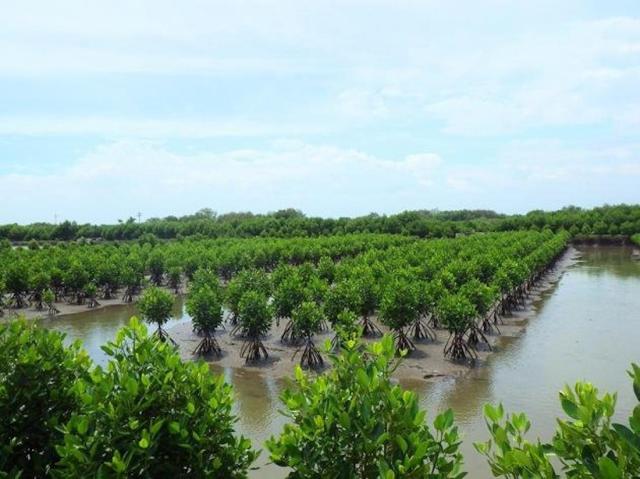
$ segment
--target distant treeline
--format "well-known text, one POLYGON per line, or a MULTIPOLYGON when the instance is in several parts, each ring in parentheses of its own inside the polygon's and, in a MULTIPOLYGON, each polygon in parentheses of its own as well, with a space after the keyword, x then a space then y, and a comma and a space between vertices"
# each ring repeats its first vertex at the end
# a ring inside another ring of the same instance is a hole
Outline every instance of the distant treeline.
POLYGON ((565 229, 573 235, 632 235, 640 232, 640 205, 607 205, 587 210, 571 206, 557 211, 549 212, 535 210, 523 215, 506 215, 486 210, 433 211, 428 210, 408 211, 389 216, 374 214, 352 218, 331 218, 309 217, 298 210, 288 209, 267 214, 233 213, 218 215, 211 209, 203 209, 192 215, 178 217, 152 218, 140 223, 133 218, 110 225, 79 224, 75 222, 65 221, 59 224, 37 223, 28 225, 10 224, 0 226, 0 238, 15 241, 44 240, 76 240, 80 238, 114 240, 133 240, 150 234, 162 239, 169 239, 192 236, 215 237, 282 237, 315 236, 356 233, 383 233, 413 235, 420 237, 452 237, 460 233, 538 229, 549 228, 554 231, 565 229))

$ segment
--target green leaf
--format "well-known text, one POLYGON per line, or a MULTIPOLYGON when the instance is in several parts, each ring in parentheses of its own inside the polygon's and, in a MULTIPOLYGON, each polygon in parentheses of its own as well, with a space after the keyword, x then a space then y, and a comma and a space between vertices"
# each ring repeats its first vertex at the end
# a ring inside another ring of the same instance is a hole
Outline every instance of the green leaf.
POLYGON ((612 427, 629 445, 635 449, 640 452, 640 437, 632 432, 627 426, 620 424, 614 423, 612 427))
POLYGON ((405 455, 408 447, 406 440, 401 436, 397 436, 396 438, 396 442, 402 451, 405 455))
POLYGON ((84 417, 81 417, 77 424, 77 429, 78 433, 82 436, 86 434, 88 430, 89 422, 88 418, 86 416, 82 416, 84 417))
POLYGON ((621 472, 617 466, 610 458, 606 457, 601 457, 598 461, 598 466, 602 479, 621 479, 622 477, 621 472))
POLYGON ((146 437, 142 437, 138 443, 139 447, 143 449, 147 449, 149 446, 149 442, 147 438, 146 437))
POLYGON ((126 379, 125 383, 125 387, 128 393, 133 396, 137 395, 138 391, 138 384, 137 382, 134 378, 130 377, 126 379))
POLYGON ((493 423, 497 422, 501 419, 501 415, 499 414, 499 410, 490 404, 488 404, 488 403, 484 405, 484 413, 485 417, 489 418, 493 423))
POLYGON ((116 472, 121 473, 125 471, 126 469, 126 465, 122 460, 120 455, 118 451, 116 451, 112 457, 111 461, 111 465, 116 472))
POLYGON ((570 417, 574 419, 580 419, 577 405, 565 397, 561 395, 561 404, 562 408, 566 414, 570 417))

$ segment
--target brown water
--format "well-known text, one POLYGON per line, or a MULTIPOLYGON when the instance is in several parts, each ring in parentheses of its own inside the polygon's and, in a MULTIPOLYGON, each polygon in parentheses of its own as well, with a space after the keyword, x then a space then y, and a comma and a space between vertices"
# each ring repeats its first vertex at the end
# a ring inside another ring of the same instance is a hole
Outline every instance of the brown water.
MULTIPOLYGON (((485 366, 474 369, 463 379, 448 379, 434 383, 418 382, 404 385, 417 391, 431 419, 437 412, 452 407, 465 438, 463 450, 470 477, 491 477, 483 460, 473 449, 472 442, 487 438, 482 411, 482 404, 502 402, 509 411, 526 411, 533 424, 531 434, 548 440, 555 427, 555 417, 563 415, 556 394, 565 384, 587 379, 604 391, 618 391, 617 418, 625 419, 634 405, 634 398, 626 371, 631 363, 640 361, 640 262, 631 260, 632 249, 624 247, 581 247, 582 259, 568 269, 556 285, 535 302, 524 334, 516 338, 502 338, 485 366)), ((234 387, 236 398, 236 412, 239 416, 238 431, 251 438, 256 448, 262 448, 265 439, 279 432, 286 421, 277 411, 281 408, 278 397, 284 382, 236 369, 219 370, 234 387)), ((99 346, 114 335, 135 311, 135 306, 117 307, 60 318, 42 323, 64 331, 72 338, 81 338, 91 355, 99 362, 104 362, 105 358, 99 346)), ((287 473, 268 463, 267 455, 264 451, 259 461, 260 469, 252 475, 257 478, 283 478, 287 473)), ((186 320, 180 300, 176 305, 176 318, 168 327, 186 320)))

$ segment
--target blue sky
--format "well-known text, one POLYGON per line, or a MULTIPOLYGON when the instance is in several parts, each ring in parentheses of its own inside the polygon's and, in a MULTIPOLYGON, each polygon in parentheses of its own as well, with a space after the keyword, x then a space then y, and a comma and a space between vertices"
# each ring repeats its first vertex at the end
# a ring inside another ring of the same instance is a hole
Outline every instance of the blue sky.
POLYGON ((294 206, 311 215, 346 216, 416 209, 488 208, 503 212, 640 201, 640 4, 636 1, 382 1, 309 2, 303 1, 183 1, 37 2, 29 0, 4 4, 0 18, 0 223, 50 221, 56 216, 80 221, 110 222, 142 212, 143 217, 186 214, 206 206, 218 211, 268 211, 294 206))

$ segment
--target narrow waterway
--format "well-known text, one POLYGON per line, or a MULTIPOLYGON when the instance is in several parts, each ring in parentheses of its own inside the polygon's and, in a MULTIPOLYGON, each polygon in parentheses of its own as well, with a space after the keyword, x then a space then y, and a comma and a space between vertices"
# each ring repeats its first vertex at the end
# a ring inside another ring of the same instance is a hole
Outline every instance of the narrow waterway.
MULTIPOLYGON (((533 304, 525 332, 519 337, 501 338, 485 365, 474 369, 464 378, 444 380, 432 383, 416 382, 403 384, 417 391, 431 418, 439 411, 452 407, 463 434, 466 469, 472 477, 490 477, 487 466, 474 450, 472 443, 487 437, 482 411, 482 404, 502 402, 509 411, 526 411, 533 424, 531 435, 549 439, 555 427, 555 418, 562 415, 557 392, 565 385, 586 379, 597 385, 601 391, 618 391, 617 417, 625 420, 634 405, 635 400, 626 371, 631 363, 640 361, 640 262, 631 259, 632 249, 625 247, 579 247, 582 257, 564 273, 558 283, 533 304)), ((234 387, 239 432, 251 438, 256 448, 263 448, 264 440, 280 431, 286 420, 277 412, 281 408, 278 397, 284 382, 239 369, 219 370, 234 387)), ((121 306, 43 321, 43 325, 64 331, 71 339, 80 338, 91 355, 101 364, 106 360, 99 346, 111 338, 136 310, 134 306, 121 306)), ((264 451, 259 461, 260 470, 253 473, 256 478, 283 478, 286 474, 280 469, 267 463, 267 455, 264 451)), ((176 317, 168 327, 187 320, 180 300, 176 305, 176 317)))

